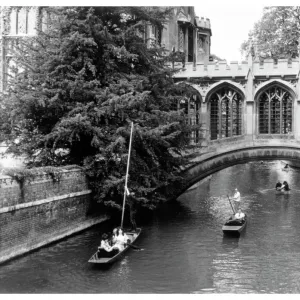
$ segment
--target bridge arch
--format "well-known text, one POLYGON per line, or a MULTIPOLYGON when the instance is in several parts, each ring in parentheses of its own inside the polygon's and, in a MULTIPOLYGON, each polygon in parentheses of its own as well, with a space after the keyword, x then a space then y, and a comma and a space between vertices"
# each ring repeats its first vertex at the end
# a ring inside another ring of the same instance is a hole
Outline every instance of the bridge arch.
POLYGON ((208 176, 218 171, 234 165, 246 163, 251 161, 266 160, 279 160, 300 161, 300 147, 290 145, 286 146, 283 146, 284 142, 280 145, 268 146, 263 145, 259 146, 250 146, 237 149, 233 149, 219 153, 212 154, 208 157, 201 158, 201 156, 187 168, 181 174, 184 179, 181 185, 177 184, 176 187, 172 186, 172 193, 170 190, 170 194, 173 194, 172 199, 176 199, 181 194, 194 184, 208 176))

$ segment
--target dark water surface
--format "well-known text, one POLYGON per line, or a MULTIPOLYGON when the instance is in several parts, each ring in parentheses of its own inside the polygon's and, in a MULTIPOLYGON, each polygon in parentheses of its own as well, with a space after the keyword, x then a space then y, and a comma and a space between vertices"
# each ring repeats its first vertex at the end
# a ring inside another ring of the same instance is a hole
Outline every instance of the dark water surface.
POLYGON ((0 266, 0 293, 300 293, 300 170, 292 169, 288 172, 284 172, 279 161, 262 163, 257 162, 234 166, 216 173, 209 179, 183 194, 178 200, 163 207, 155 219, 143 227, 143 231, 137 243, 144 251, 130 250, 122 259, 105 270, 86 263, 99 244, 101 233, 107 230, 106 225, 96 226, 82 233, 19 258, 0 266), (232 193, 235 187, 239 188, 242 198, 242 206, 249 218, 246 229, 239 238, 224 237, 221 228, 231 211, 226 195, 232 193), (276 195, 273 189, 277 179, 286 180, 290 183, 292 190, 290 195, 276 195))

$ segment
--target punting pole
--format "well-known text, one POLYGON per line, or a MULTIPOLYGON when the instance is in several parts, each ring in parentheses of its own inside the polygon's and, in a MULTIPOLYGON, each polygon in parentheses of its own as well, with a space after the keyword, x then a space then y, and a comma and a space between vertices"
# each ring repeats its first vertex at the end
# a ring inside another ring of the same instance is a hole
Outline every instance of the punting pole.
POLYGON ((227 195, 229 202, 234 213, 235 214, 236 213, 234 209, 230 200, 229 196, 227 195))
POLYGON ((128 177, 129 169, 130 160, 131 148, 132 141, 133 127, 133 123, 132 121, 131 128, 130 138, 129 147, 129 151, 128 155, 127 166, 125 182, 124 192, 123 201, 122 215, 121 222, 121 228, 123 228, 124 213, 125 209, 126 198, 127 190, 128 177))

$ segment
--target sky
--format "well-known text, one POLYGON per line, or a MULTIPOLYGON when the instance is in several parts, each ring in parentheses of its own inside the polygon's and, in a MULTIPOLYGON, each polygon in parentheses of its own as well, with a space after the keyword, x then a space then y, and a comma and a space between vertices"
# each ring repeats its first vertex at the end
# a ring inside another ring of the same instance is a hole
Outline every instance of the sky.
POLYGON ((227 59, 227 62, 234 61, 241 61, 245 59, 241 56, 240 48, 243 41, 247 40, 249 31, 253 29, 254 23, 261 19, 264 5, 260 4, 262 2, 240 1, 236 3, 232 3, 225 1, 217 3, 213 1, 207 1, 203 1, 203 4, 194 6, 196 15, 199 17, 209 18, 211 23, 212 36, 211 41, 211 54, 214 54, 223 59, 227 59))

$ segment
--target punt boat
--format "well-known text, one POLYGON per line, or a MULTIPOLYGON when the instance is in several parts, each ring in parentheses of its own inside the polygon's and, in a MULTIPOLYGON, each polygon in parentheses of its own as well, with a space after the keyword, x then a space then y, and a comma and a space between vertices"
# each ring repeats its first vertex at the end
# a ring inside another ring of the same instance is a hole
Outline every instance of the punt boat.
POLYGON ((109 264, 114 262, 118 259, 130 248, 136 248, 136 247, 132 245, 141 233, 141 228, 136 228, 138 229, 134 232, 125 232, 128 237, 130 241, 130 244, 127 244, 125 248, 121 251, 119 251, 115 252, 114 250, 111 252, 107 252, 103 249, 99 250, 95 253, 92 256, 88 261, 89 263, 100 264, 109 264))
POLYGON ((283 195, 290 194, 291 189, 287 190, 275 190, 276 195, 283 195))
MULTIPOLYGON (((128 237, 130 241, 127 244, 122 251, 114 250, 110 252, 108 252, 103 249, 98 250, 97 252, 93 254, 91 258, 87 261, 90 263, 103 264, 107 264, 112 263, 122 256, 130 247, 132 248, 139 249, 141 249, 132 245, 141 233, 141 228, 137 228, 137 230, 133 232, 129 231, 124 231, 128 237)), ((131 128, 129 145, 128 158, 126 172, 124 191, 123 205, 122 209, 121 226, 119 227, 123 228, 123 224, 124 214, 125 209, 126 197, 129 192, 127 187, 128 179, 129 166, 130 160, 131 148, 133 132, 134 125, 132 121, 131 126, 131 128)))
POLYGON ((246 226, 247 222, 247 215, 245 215, 245 217, 241 220, 233 219, 233 217, 230 217, 225 223, 222 228, 223 233, 228 234, 240 234, 246 226))

